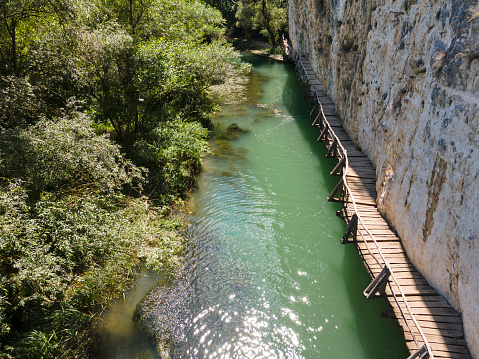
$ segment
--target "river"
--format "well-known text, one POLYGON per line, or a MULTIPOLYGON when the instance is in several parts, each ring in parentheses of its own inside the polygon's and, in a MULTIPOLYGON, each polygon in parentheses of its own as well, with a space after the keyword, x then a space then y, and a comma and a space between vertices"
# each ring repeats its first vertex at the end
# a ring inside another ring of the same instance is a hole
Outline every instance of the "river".
MULTIPOLYGON (((345 229, 344 223, 335 215, 338 205, 325 200, 339 178, 328 175, 336 161, 325 158, 326 148, 315 140, 319 134, 311 125, 309 102, 302 97, 303 90, 291 66, 246 54, 243 59, 254 64, 246 100, 239 104, 224 105, 214 120, 218 123, 217 140, 212 140, 217 152, 205 160, 205 170, 200 179, 198 189, 193 193, 189 210, 191 248, 187 254, 184 279, 176 284, 182 290, 160 289, 151 293, 149 303, 162 303, 146 314, 154 329, 161 326, 161 321, 170 323, 161 329, 175 342, 172 358, 353 358, 357 359, 408 358, 408 353, 402 332, 396 323, 382 315, 389 310, 382 299, 365 300, 362 292, 371 280, 353 245, 340 245, 340 239, 345 229), (231 139, 222 139, 219 134, 233 123, 246 131, 231 139)), ((118 353, 108 358, 136 358, 133 354, 118 353)))

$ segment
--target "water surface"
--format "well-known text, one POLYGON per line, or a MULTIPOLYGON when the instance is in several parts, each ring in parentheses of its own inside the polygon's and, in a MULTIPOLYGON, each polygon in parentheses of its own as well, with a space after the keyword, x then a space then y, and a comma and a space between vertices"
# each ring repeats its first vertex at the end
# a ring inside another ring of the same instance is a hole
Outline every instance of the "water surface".
MULTIPOLYGON (((170 343, 173 358, 304 358, 404 359, 408 357, 402 332, 397 324, 380 315, 388 309, 383 300, 365 300, 361 293, 371 280, 352 245, 341 245, 339 241, 345 229, 344 223, 334 215, 339 206, 325 200, 339 178, 329 176, 336 160, 325 158, 326 150, 324 145, 315 141, 319 134, 311 125, 310 105, 302 96, 303 91, 291 66, 245 54, 245 59, 254 65, 247 91, 247 100, 239 104, 224 105, 214 120, 218 123, 217 138, 212 140, 214 154, 205 161, 205 170, 192 197, 188 215, 192 223, 188 234, 191 241, 182 275, 177 281, 153 290, 141 306, 142 319, 158 342, 170 343), (220 134, 234 122, 245 131, 232 140, 224 139, 220 134)), ((129 352, 107 357, 118 359, 139 358, 138 354, 129 352)), ((144 349, 135 351, 149 357, 158 357, 151 350, 151 341, 144 349)), ((129 347, 127 339, 123 339, 124 346, 129 347)))
POLYGON ((406 358, 408 354, 401 331, 395 323, 381 316, 383 310, 388 309, 382 300, 365 301, 361 293, 371 280, 353 246, 341 245, 339 240, 345 229, 343 222, 335 216, 338 205, 325 200, 339 178, 328 175, 336 161, 325 158, 326 147, 315 140, 319 134, 311 125, 310 105, 302 96, 303 90, 290 66, 247 55, 244 59, 255 65, 248 93, 249 100, 240 104, 224 105, 216 120, 223 129, 234 123, 248 131, 230 142, 218 141, 220 155, 208 159, 197 191, 193 194, 191 214, 193 246, 189 266, 193 287, 191 300, 186 305, 189 314, 184 339, 175 346, 175 358, 406 358))

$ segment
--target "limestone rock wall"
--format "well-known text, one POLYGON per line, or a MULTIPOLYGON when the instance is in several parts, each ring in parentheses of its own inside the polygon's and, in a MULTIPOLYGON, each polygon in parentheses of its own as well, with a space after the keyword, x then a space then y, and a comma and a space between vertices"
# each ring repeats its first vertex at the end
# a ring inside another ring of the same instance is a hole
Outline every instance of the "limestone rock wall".
POLYGON ((428 1, 424 0, 288 0, 289 36, 295 48, 308 57, 340 114, 351 137, 371 159, 376 168, 377 176, 378 206, 400 235, 410 258, 431 284, 443 294, 463 316, 466 338, 474 358, 479 358, 479 64, 479 6, 476 0, 428 1))

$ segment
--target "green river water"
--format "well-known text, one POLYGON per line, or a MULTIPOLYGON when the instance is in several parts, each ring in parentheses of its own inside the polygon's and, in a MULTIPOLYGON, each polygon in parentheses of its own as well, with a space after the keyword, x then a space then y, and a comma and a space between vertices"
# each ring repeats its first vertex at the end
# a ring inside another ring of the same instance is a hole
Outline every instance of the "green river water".
MULTIPOLYGON (((364 300, 362 292, 371 281, 353 245, 340 245, 340 239, 346 226, 335 214, 338 206, 325 200, 339 178, 328 175, 336 161, 325 157, 325 145, 317 142, 318 130, 311 126, 310 105, 302 96, 303 90, 291 66, 246 54, 244 60, 253 63, 254 69, 248 90, 248 100, 240 104, 224 105, 215 120, 224 128, 233 123, 248 131, 234 140, 220 142, 222 154, 208 158, 197 190, 193 193, 189 215, 191 222, 190 237, 193 245, 186 258, 186 278, 181 285, 184 298, 149 314, 153 323, 156 316, 176 327, 168 331, 175 342, 172 358, 346 358, 350 359, 407 358, 408 354, 402 332, 396 323, 381 315, 388 309, 382 299, 364 300)), ((116 351, 109 358, 135 358, 135 354, 116 351)), ((165 293, 152 302, 165 303, 165 293)), ((122 344, 131 349, 127 339, 121 339, 122 344)))

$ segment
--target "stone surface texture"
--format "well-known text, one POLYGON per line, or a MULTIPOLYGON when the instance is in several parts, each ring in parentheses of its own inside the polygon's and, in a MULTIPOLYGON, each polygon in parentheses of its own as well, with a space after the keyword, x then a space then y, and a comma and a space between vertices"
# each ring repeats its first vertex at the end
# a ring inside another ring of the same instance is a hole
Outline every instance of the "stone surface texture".
POLYGON ((425 0, 289 0, 289 36, 294 48, 309 58, 318 77, 323 81, 328 94, 336 104, 336 111, 343 119, 344 125, 351 137, 371 159, 377 171, 378 207, 399 234, 411 260, 431 284, 440 291, 463 316, 466 339, 473 357, 479 358, 479 64, 479 6, 476 0, 429 1, 425 0))

